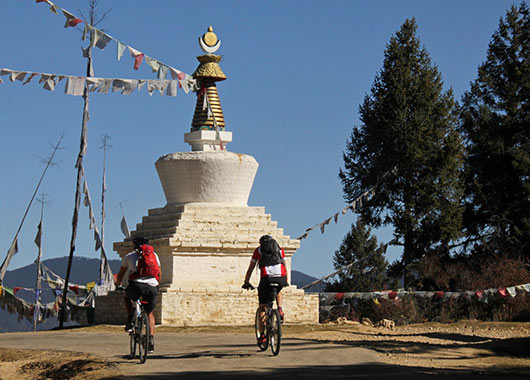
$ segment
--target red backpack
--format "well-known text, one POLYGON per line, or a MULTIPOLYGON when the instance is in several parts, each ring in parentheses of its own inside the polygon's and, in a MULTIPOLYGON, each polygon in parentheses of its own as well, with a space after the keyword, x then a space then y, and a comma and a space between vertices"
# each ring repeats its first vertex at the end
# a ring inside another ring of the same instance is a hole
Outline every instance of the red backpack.
POLYGON ((159 282, 160 278, 160 269, 153 247, 150 245, 145 244, 140 247, 139 254, 139 258, 137 264, 137 272, 130 275, 129 279, 135 279, 141 277, 155 277, 159 282))

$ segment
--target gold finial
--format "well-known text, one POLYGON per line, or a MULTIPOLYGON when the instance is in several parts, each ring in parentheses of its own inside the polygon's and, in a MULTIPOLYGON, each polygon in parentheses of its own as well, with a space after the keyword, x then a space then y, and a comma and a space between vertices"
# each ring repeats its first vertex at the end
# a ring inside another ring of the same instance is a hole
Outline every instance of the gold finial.
POLYGON ((203 35, 203 39, 206 44, 211 47, 215 45, 217 43, 218 39, 217 35, 214 32, 213 34, 213 30, 212 26, 209 26, 208 31, 208 32, 203 35))
POLYGON ((221 41, 219 40, 217 36, 213 31, 213 30, 212 26, 209 26, 208 31, 201 37, 199 37, 199 43, 202 50, 209 54, 211 54, 215 52, 219 49, 221 41))

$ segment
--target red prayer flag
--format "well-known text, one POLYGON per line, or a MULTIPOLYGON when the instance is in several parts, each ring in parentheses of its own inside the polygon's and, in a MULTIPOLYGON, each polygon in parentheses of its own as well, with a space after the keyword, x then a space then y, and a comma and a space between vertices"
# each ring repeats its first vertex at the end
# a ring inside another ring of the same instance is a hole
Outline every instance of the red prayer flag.
POLYGON ((20 290, 23 288, 21 287, 14 287, 13 290, 13 294, 15 294, 20 290))
POLYGON ((144 57, 144 54, 142 53, 135 56, 134 70, 138 70, 144 57))
POLYGON ((179 81, 178 83, 178 87, 180 88, 183 86, 180 84, 180 80, 184 80, 185 78, 185 73, 181 72, 179 73, 178 73, 177 77, 179 81))
POLYGON ((475 291, 475 295, 479 298, 482 298, 484 294, 484 291, 480 290, 476 290, 478 291, 475 291))
POLYGON ((70 19, 68 22, 68 26, 73 27, 77 26, 79 23, 83 22, 82 20, 78 18, 73 18, 75 19, 70 19))
POLYGON ((77 285, 72 285, 74 286, 69 286, 69 289, 75 293, 78 294, 79 290, 79 286, 77 285))
POLYGON ((444 294, 444 291, 439 291, 435 292, 435 298, 440 299, 438 298, 443 298, 444 294))
POLYGON ((506 288, 499 288, 498 291, 501 296, 506 297, 508 295, 507 292, 506 288))
POLYGON ((335 298, 337 300, 342 300, 344 296, 344 293, 336 293, 335 298))
POLYGON ((36 0, 36 3, 46 2, 49 0, 36 0))
POLYGON ((389 299, 394 299, 396 298, 398 293, 394 291, 388 293, 389 299))

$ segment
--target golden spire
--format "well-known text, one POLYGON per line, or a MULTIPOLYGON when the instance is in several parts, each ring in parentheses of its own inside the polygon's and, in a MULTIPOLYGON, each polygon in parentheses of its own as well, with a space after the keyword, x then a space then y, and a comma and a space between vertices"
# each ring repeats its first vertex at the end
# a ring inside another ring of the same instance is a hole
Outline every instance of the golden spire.
POLYGON ((192 75, 199 83, 200 89, 198 93, 196 106, 191 130, 215 130, 214 116, 220 130, 224 130, 225 125, 223 113, 215 82, 225 80, 227 77, 220 68, 219 64, 221 57, 212 53, 216 52, 219 48, 221 42, 213 31, 211 25, 205 34, 199 38, 199 44, 202 50, 208 54, 196 57, 200 63, 196 70, 192 75), (205 93, 208 99, 211 112, 209 117, 208 107, 204 108, 204 99, 205 93))

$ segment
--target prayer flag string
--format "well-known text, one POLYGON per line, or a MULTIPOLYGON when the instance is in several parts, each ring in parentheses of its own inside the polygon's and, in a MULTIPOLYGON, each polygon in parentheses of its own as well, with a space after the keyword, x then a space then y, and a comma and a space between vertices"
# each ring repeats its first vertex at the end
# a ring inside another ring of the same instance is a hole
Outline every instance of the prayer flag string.
POLYGON ((81 23, 85 24, 82 37, 84 41, 89 35, 90 41, 90 46, 98 48, 102 50, 113 40, 117 42, 117 60, 120 61, 126 47, 134 60, 134 69, 137 70, 140 66, 143 60, 151 67, 152 71, 157 73, 159 79, 164 80, 169 72, 174 80, 179 80, 179 88, 186 86, 180 82, 182 79, 186 84, 194 80, 189 75, 175 68, 168 65, 157 59, 153 58, 138 50, 120 41, 101 30, 94 27, 65 9, 59 7, 51 1, 47 0, 36 0, 37 3, 46 3, 50 5, 50 9, 56 16, 61 10, 66 19, 64 26, 65 28, 74 27, 81 23))

